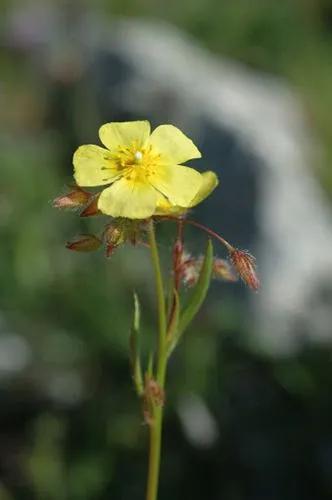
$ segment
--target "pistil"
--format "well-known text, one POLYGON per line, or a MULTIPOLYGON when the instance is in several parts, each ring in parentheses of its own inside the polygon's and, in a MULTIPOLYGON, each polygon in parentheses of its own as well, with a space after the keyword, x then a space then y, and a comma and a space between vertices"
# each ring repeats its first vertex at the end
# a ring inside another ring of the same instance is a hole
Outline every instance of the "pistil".
POLYGON ((134 163, 137 164, 141 164, 143 159, 143 155, 141 151, 136 151, 134 154, 134 163))

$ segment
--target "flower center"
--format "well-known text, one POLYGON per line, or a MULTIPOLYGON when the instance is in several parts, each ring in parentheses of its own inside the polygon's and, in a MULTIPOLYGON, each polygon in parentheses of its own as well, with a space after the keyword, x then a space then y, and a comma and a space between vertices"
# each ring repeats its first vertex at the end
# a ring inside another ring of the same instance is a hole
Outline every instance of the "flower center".
POLYGON ((141 164, 143 159, 143 155, 141 151, 136 151, 134 154, 134 164, 141 164))
POLYGON ((154 151, 153 151, 151 146, 141 146, 140 148, 135 140, 133 143, 128 146, 123 146, 119 147, 113 158, 117 164, 119 171, 122 171, 124 176, 128 180, 146 181, 152 175, 154 175, 160 163, 160 155, 154 151))

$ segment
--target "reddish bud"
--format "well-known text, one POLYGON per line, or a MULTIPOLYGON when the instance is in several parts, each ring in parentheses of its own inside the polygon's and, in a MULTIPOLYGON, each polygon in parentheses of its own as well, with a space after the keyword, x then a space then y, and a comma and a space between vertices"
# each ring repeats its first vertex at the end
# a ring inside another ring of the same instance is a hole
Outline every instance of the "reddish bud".
POLYGON ((119 245, 123 244, 126 240, 126 236, 121 226, 122 225, 118 225, 113 224, 106 226, 105 230, 103 234, 103 239, 106 246, 106 257, 111 257, 119 245))
POLYGON ((57 197, 53 202, 53 206, 56 208, 74 208, 79 207, 85 204, 89 201, 91 197, 91 193, 85 191, 78 187, 74 187, 76 188, 71 192, 62 196, 57 197))
POLYGON ((256 260, 249 252, 237 249, 233 249, 230 253, 230 258, 233 265, 236 270, 241 278, 250 288, 254 290, 258 290, 260 286, 260 282, 257 276, 256 271, 256 260))
POLYGON ((98 208, 98 203, 99 195, 95 197, 80 214, 80 217, 88 217, 98 215, 100 212, 98 208))
POLYGON ((85 252, 94 251, 98 249, 101 246, 102 242, 100 239, 93 235, 82 235, 82 237, 75 241, 66 243, 66 247, 70 250, 81 252, 85 252))
POLYGON ((199 277, 200 269, 200 265, 197 261, 193 262, 193 261, 184 266, 182 275, 183 277, 183 281, 184 285, 190 287, 194 286, 197 282, 199 277))
POLYGON ((106 244, 113 247, 117 246, 125 242, 126 238, 126 235, 121 225, 111 225, 113 224, 106 226, 103 236, 106 244))
POLYGON ((197 283, 202 265, 202 261, 199 257, 198 259, 193 257, 188 253, 186 251, 182 251, 181 257, 178 269, 179 275, 185 285, 189 287, 193 286, 197 283))

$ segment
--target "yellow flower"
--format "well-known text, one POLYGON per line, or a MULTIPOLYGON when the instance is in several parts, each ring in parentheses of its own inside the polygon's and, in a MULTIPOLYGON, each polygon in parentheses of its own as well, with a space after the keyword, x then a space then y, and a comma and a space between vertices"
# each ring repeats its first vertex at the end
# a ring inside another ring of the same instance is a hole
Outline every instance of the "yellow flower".
POLYGON ((85 145, 78 148, 74 154, 73 160, 74 168, 74 176, 78 185, 84 187, 110 185, 101 192, 98 201, 98 207, 101 212, 114 217, 123 217, 133 219, 142 219, 147 218, 155 214, 158 207, 164 205, 189 208, 204 187, 205 177, 195 170, 180 164, 190 159, 200 158, 201 154, 192 141, 173 125, 162 125, 158 127, 150 134, 150 125, 148 121, 136 121, 134 122, 112 123, 104 124, 99 131, 99 137, 105 148, 94 145, 85 145))
POLYGON ((200 187, 196 195, 187 207, 172 205, 168 200, 160 198, 158 201, 155 213, 154 215, 180 215, 188 210, 188 209, 193 207, 200 203, 211 194, 211 193, 217 186, 219 182, 217 177, 215 173, 211 171, 208 171, 201 174, 202 178, 202 182, 200 187))

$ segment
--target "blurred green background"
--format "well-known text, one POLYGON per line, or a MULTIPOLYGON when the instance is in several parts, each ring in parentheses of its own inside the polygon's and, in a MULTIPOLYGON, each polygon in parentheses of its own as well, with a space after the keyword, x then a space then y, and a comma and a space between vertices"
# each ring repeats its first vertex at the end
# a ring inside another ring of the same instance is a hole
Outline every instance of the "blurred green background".
MULTIPOLYGON (((93 143, 97 140, 98 115, 92 104, 83 117, 80 106, 82 95, 89 101, 89 87, 79 87, 80 67, 65 39, 60 36, 54 45, 61 46, 69 61, 61 78, 47 73, 38 59, 40 53, 9 31, 11 16, 29 2, 1 2, 0 95, 0 299, 0 499, 75 500, 144 498, 147 433, 131 383, 128 361, 128 341, 132 311, 132 293, 135 289, 141 298, 145 344, 149 345, 155 333, 154 293, 148 255, 144 248, 119 250, 109 261, 101 254, 73 254, 63 244, 74 235, 101 227, 98 220, 79 220, 75 213, 60 213, 52 208, 52 201, 71 179, 71 154, 83 137, 93 143)), ((160 500, 200 499, 249 500, 326 499, 332 496, 332 456, 331 355, 327 348, 308 347, 292 357, 281 358, 265 355, 253 344, 241 308, 245 307, 240 300, 222 300, 223 288, 214 287, 214 299, 205 306, 171 363, 168 390, 160 500), (189 437, 185 416, 190 409, 205 418, 211 436, 205 441, 189 437)), ((53 3, 60 13, 88 8, 113 22, 118 17, 159 19, 175 24, 212 52, 240 61, 250 67, 285 79, 298 93, 313 130, 322 143, 323 151, 315 173, 325 191, 332 196, 332 177, 329 165, 332 159, 332 3, 328 0, 196 0, 188 1, 117 0, 95 2, 53 3)), ((161 228, 163 257, 170 254, 172 228, 161 228)), ((64 23, 64 32, 70 31, 70 22, 64 23)), ((119 118, 110 113, 109 120, 119 118)))

